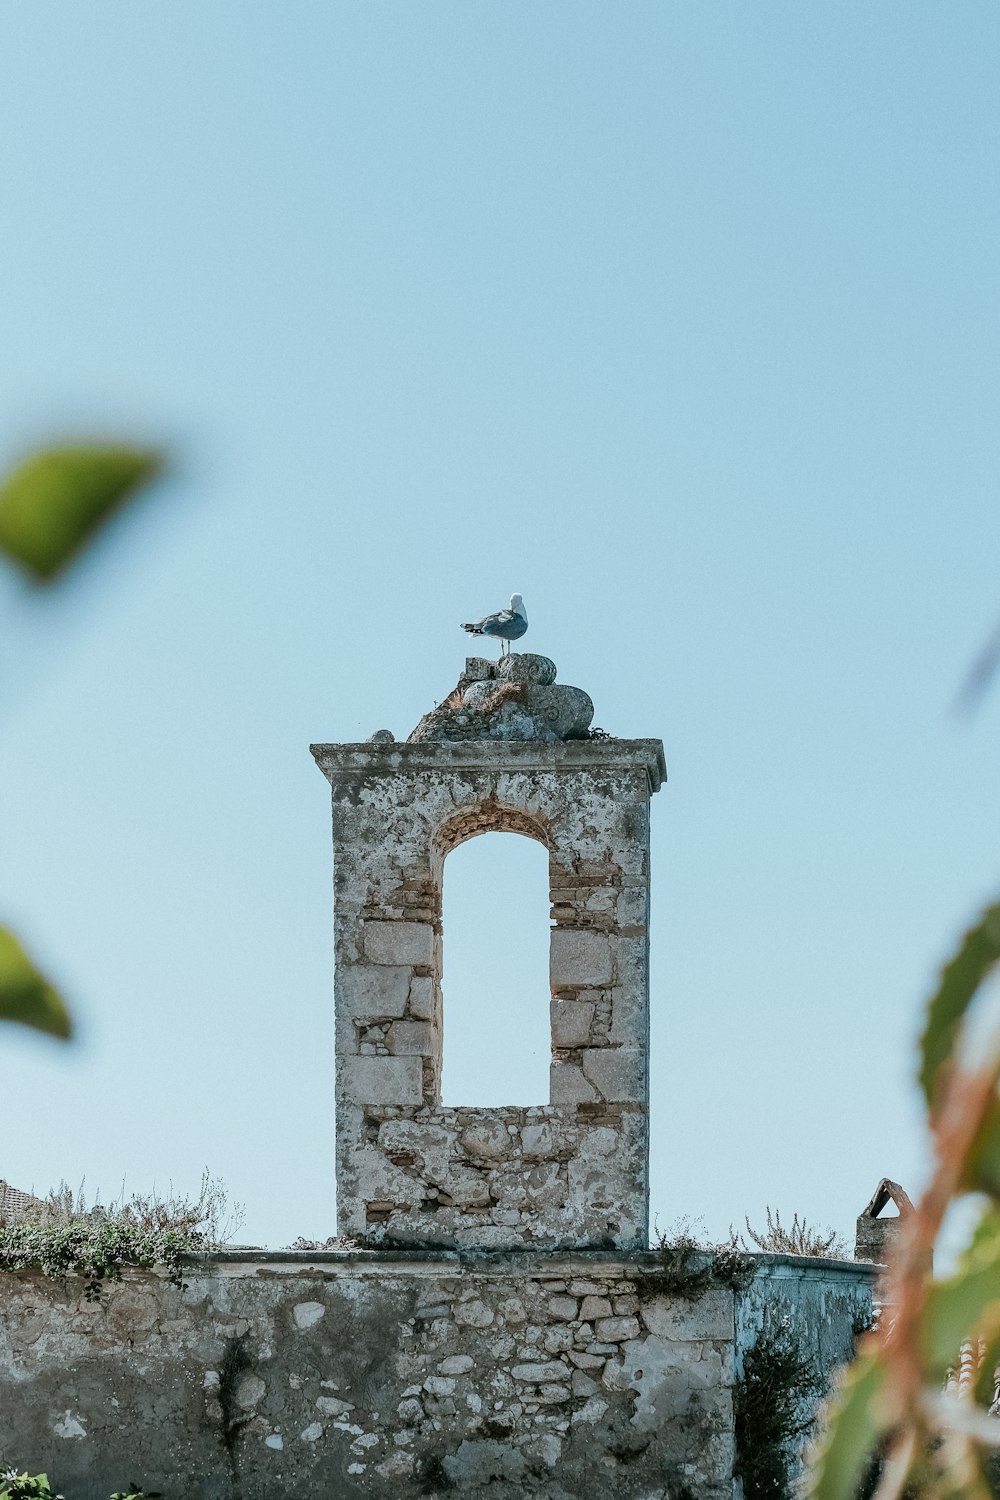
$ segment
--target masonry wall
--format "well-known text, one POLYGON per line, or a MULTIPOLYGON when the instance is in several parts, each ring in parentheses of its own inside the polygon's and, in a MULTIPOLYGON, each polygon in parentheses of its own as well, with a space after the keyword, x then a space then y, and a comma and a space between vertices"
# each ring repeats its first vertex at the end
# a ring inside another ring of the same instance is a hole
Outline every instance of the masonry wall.
POLYGON ((479 742, 313 746, 313 753, 332 785, 335 892, 335 967, 338 1230, 362 1241, 448 1246, 643 1247, 648 1243, 648 976, 649 800, 664 775, 658 740, 558 743, 479 742), (491 830, 517 832, 542 842, 549 851, 552 928, 550 962, 552 1056, 549 1097, 531 1109, 445 1109, 441 1104, 443 934, 441 904, 444 860, 465 839, 491 830))
MULTIPOLYGON (((469 1256, 396 1253, 222 1259, 192 1267, 184 1292, 151 1273, 133 1273, 96 1305, 85 1302, 81 1288, 26 1274, 0 1276, 0 1461, 47 1472, 70 1500, 101 1500, 131 1478, 183 1500, 314 1500, 462 1495, 507 1500, 532 1494, 546 1500, 731 1500, 733 1456, 732 1389, 743 1344, 771 1302, 776 1276, 767 1256, 744 1307, 728 1288, 712 1288, 696 1301, 647 1293, 641 1275, 656 1267, 656 1256, 511 1252, 469 1256)), ((810 1284, 780 1277, 779 1305, 794 1319, 806 1316, 822 1359, 840 1358, 849 1347, 850 1321, 869 1303, 869 1269, 838 1262, 810 1284)))

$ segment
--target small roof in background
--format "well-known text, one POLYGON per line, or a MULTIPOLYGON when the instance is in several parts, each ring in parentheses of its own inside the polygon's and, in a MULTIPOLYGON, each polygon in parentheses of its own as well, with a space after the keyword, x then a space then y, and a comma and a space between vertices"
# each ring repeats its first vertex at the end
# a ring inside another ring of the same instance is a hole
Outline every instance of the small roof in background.
POLYGON ((870 1201, 859 1217, 877 1219, 887 1205, 892 1201, 901 1217, 913 1211, 913 1204, 901 1185, 887 1178, 883 1178, 879 1183, 870 1201))

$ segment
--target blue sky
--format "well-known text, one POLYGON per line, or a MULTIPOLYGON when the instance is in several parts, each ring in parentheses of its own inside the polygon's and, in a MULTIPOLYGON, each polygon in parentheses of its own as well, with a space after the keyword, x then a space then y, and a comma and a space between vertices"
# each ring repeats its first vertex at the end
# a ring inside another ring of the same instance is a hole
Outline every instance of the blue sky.
MULTIPOLYGON (((168 447, 174 469, 50 597, 0 575, 0 909, 70 995, 80 1028, 72 1049, 7 1028, 1 1039, 11 1092, 0 1174, 20 1186, 193 1187, 206 1162, 248 1207, 243 1236, 275 1245, 334 1231, 329 790, 307 753, 309 741, 362 739, 382 725, 402 736, 453 685, 468 646, 456 624, 523 592, 532 624, 526 642, 592 695, 605 730, 664 738, 670 781, 653 803, 653 1206, 662 1228, 687 1214, 717 1234, 769 1204, 848 1231, 882 1174, 919 1187, 926 1155, 911 1073, 919 1012, 940 960, 998 880, 1000 691, 970 720, 952 712, 959 683, 998 614, 998 11, 993 4, 457 4, 92 4, 5 7, 0 25, 0 456, 78 433, 135 436, 168 447)), ((544 909, 535 849, 497 836, 451 856, 448 1075, 467 1103, 534 1086, 545 1044, 544 909), (525 885, 476 937, 476 905, 497 875, 525 885)))

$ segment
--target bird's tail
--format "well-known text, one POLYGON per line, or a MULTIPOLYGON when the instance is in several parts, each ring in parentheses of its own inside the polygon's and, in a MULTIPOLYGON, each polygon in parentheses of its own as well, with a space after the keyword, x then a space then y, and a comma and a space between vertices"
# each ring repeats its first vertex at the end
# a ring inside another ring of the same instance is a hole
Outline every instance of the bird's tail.
POLYGON ((461 628, 469 633, 476 635, 480 635, 483 633, 479 623, 463 623, 461 628))

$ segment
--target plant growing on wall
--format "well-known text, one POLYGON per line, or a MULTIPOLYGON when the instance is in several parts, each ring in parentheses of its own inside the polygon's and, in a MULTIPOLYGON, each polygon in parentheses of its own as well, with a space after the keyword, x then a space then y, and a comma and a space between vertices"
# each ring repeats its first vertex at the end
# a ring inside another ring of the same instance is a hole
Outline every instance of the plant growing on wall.
POLYGON ((796 1340, 786 1318, 779 1325, 764 1328, 753 1345, 743 1355, 743 1376, 733 1388, 736 1454, 735 1475, 742 1479, 745 1500, 785 1500, 792 1494, 792 1470, 799 1442, 810 1430, 815 1419, 815 1401, 824 1388, 812 1362, 796 1340))
MULTIPOLYGON (((52 1490, 47 1474, 30 1475, 26 1472, 18 1474, 15 1470, 9 1469, 0 1475, 0 1481, 4 1486, 0 1491, 0 1500, 66 1500, 63 1496, 52 1490)), ((127 1490, 113 1492, 108 1500, 164 1500, 160 1492, 148 1491, 131 1481, 127 1490)))
POLYGON ((832 1230, 821 1231, 808 1224, 804 1217, 800 1220, 796 1212, 789 1227, 782 1225, 779 1210, 772 1210, 769 1205, 766 1210, 767 1231, 757 1231, 750 1223, 749 1218, 745 1216, 747 1232, 755 1246, 762 1252, 814 1257, 847 1258, 846 1250, 843 1240, 832 1230))
POLYGON ((0 1271, 37 1270, 62 1282, 72 1275, 84 1278, 86 1299, 99 1301, 104 1281, 120 1282, 125 1266, 164 1266, 172 1283, 182 1287, 182 1261, 186 1255, 218 1248, 238 1225, 242 1211, 238 1205, 228 1210, 225 1190, 205 1172, 198 1197, 190 1200, 178 1195, 134 1195, 106 1207, 98 1203, 88 1209, 82 1195, 75 1196, 65 1186, 9 1223, 0 1222, 0 1271))
POLYGON ((755 1272, 753 1257, 743 1250, 734 1237, 716 1245, 695 1233, 689 1220, 681 1219, 670 1237, 660 1231, 655 1248, 659 1260, 654 1268, 640 1271, 635 1287, 641 1296, 677 1295, 695 1301, 713 1285, 726 1285, 736 1292, 745 1289, 753 1279, 755 1272))

